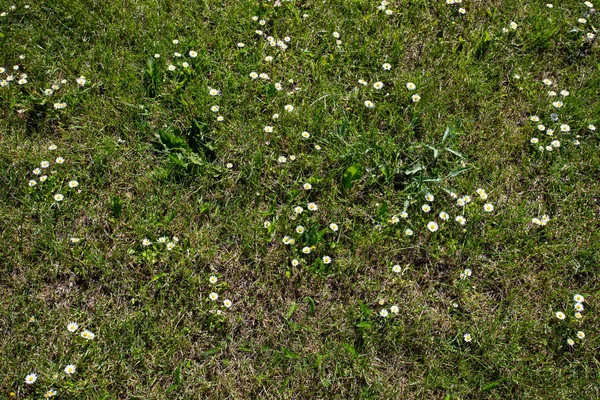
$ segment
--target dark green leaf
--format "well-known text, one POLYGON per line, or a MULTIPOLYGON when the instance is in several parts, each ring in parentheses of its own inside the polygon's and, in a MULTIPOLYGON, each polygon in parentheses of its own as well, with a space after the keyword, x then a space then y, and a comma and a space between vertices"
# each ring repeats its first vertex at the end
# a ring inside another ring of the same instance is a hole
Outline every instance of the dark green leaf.
POLYGON ((361 178, 363 173, 362 168, 358 163, 347 168, 343 175, 342 180, 342 188, 347 191, 352 185, 353 182, 361 178))

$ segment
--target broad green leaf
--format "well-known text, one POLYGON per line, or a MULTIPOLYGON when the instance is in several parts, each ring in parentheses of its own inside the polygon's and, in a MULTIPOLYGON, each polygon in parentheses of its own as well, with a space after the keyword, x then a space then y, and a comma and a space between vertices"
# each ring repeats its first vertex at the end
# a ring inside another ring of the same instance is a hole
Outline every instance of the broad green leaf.
POLYGON ((342 180, 342 186, 343 190, 347 190, 351 187, 353 182, 361 178, 363 173, 362 168, 359 164, 354 164, 346 169, 343 175, 342 180))
POLYGON ((421 165, 417 165, 411 169, 406 171, 405 172, 406 175, 411 175, 416 173, 424 169, 425 168, 421 165))
POLYGON ((467 168, 463 168, 456 170, 453 171, 448 174, 448 177, 454 177, 464 172, 468 171, 473 168, 471 167, 465 167, 467 168))
POLYGON ((462 154, 457 151, 450 148, 445 148, 445 150, 459 157, 464 159, 465 158, 462 154))
POLYGON ((290 318, 296 310, 297 308, 297 303, 295 302, 293 302, 290 307, 286 314, 286 319, 290 319, 290 318))

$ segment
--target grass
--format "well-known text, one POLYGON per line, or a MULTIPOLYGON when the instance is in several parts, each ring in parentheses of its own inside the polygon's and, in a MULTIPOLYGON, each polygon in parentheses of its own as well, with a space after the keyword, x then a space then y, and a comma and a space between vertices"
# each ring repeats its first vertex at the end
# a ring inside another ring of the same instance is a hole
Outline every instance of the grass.
POLYGON ((41 398, 53 387, 59 398, 129 399, 188 398, 326 398, 481 399, 536 398, 592 399, 600 397, 598 294, 600 136, 589 124, 600 125, 600 62, 597 38, 585 37, 599 27, 598 13, 577 0, 553 5, 515 0, 447 4, 441 1, 390 2, 388 16, 375 2, 360 0, 258 2, 254 1, 113 1, 52 0, 28 6, 0 1, 1 81, 15 75, 0 92, 0 251, 0 398, 41 398), (582 318, 575 318, 573 295, 584 295, 582 318), (268 35, 280 40, 289 35, 286 50, 267 44, 268 35), (428 214, 420 210, 428 193, 435 195, 428 214), (463 209, 450 193, 473 198, 463 209), (90 341, 78 335, 85 328, 97 335, 90 341), (560 148, 539 151, 553 140, 560 140, 560 148), (552 137, 536 128, 539 123, 555 130, 552 137), (544 214, 551 219, 543 226, 531 222, 544 214), (37 176, 32 172, 45 160, 51 163, 37 176), (66 331, 71 321, 79 323, 78 333, 66 331), (251 72, 268 74, 269 80, 249 77, 251 72), (34 384, 24 384, 29 373, 39 376, 34 384), (439 223, 437 232, 425 228, 430 220, 439 223), (76 366, 75 375, 64 374, 68 363, 76 366), (43 93, 54 84, 61 86, 51 96, 43 93), (454 221, 456 215, 466 216, 465 226, 454 221), (493 213, 483 211, 484 202, 494 205, 493 213), (17 84, 21 73, 27 74, 27 84, 17 84), (437 215, 443 210, 451 216, 446 222, 437 215), (476 189, 483 188, 488 199, 480 199, 476 189), (74 82, 83 74, 85 86, 74 82))

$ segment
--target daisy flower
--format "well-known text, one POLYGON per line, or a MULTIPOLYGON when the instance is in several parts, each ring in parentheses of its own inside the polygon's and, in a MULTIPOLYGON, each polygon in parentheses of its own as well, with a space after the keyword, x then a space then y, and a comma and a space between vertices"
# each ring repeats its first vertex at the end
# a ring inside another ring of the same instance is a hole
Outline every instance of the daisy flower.
POLYGON ((414 234, 413 230, 407 228, 404 232, 406 236, 412 236, 414 234))
POLYGON ((294 208, 294 212, 297 214, 301 214, 304 210, 301 206, 297 206, 294 208))
POLYGON ((54 195, 54 200, 57 202, 63 201, 64 197, 62 194, 58 193, 54 195))
POLYGON ((310 254, 311 250, 311 248, 307 246, 303 247, 301 251, 305 254, 310 254))
POLYGON ((393 305, 390 307, 390 311, 395 314, 398 314, 399 312, 399 307, 397 305, 393 305))
POLYGON ((574 294, 573 300, 576 302, 581 303, 585 301, 584 297, 582 295, 578 294, 576 294, 575 296, 574 294))
POLYGON ((318 210, 318 207, 316 203, 312 202, 310 204, 309 202, 307 207, 310 211, 314 211, 318 210))
POLYGON ((70 238, 70 242, 74 244, 79 243, 81 239, 80 238, 72 237, 70 238))
POLYGON ((422 207, 421 206, 423 212, 428 213, 430 212, 431 208, 428 204, 423 204, 422 207))
POLYGON ((209 295, 209 298, 214 301, 216 301, 218 298, 219 297, 217 293, 213 292, 212 291, 209 295))
POLYGON ((436 222, 432 221, 431 221, 427 224, 427 228, 432 232, 436 232, 438 229, 438 224, 436 222))
POLYGON ((414 90, 416 89, 416 85, 414 83, 410 82, 409 82, 407 83, 406 84, 406 88, 409 90, 414 90))
POLYGON ((228 299, 225 299, 223 302, 224 307, 229 308, 231 308, 232 304, 232 301, 228 299))
POLYGON ((198 53, 196 51, 190 50, 192 51, 188 51, 190 52, 188 53, 190 57, 194 58, 197 57, 198 53))
POLYGON ((576 334, 579 339, 584 339, 585 337, 585 333, 582 331, 578 331, 577 334, 576 334))
POLYGON ((48 147, 48 150, 56 150, 57 148, 58 147, 54 144, 50 144, 48 147))
POLYGON ((567 340, 567 344, 570 346, 574 346, 574 342, 575 343, 573 339, 569 338, 567 340))
POLYGON ((67 365, 64 370, 64 371, 67 375, 71 375, 74 374, 76 370, 76 366, 71 364, 72 365, 67 365))
POLYGON ((374 103, 372 101, 366 100, 364 103, 365 107, 369 108, 373 108, 374 107, 374 103))
POLYGON ((494 206, 490 203, 486 203, 484 206, 484 211, 488 212, 492 212, 494 210, 494 206))
POLYGON ((32 187, 36 185, 37 183, 37 181, 35 180, 30 180, 28 184, 29 184, 30 187, 32 187))
POLYGON ((417 102, 420 101, 421 97, 421 96, 417 94, 413 94, 415 95, 412 95, 412 100, 413 102, 417 102))
POLYGON ((304 182, 303 187, 305 190, 309 190, 312 189, 312 185, 309 183, 305 183, 304 182))
POLYGON ((148 246, 152 244, 152 243, 149 239, 145 238, 142 241, 142 245, 144 246, 148 246))
POLYGON ((472 341, 472 337, 470 333, 465 333, 463 336, 464 341, 466 342, 470 342, 472 341))
POLYGON ((49 389, 44 395, 45 398, 49 398, 55 396, 57 393, 57 391, 53 389, 49 389))
POLYGON ((439 213, 440 220, 441 219, 445 221, 447 221, 449 218, 449 214, 443 211, 439 213))
POLYGON ((378 90, 383 88, 384 86, 385 85, 381 82, 376 82, 373 86, 374 88, 378 90))
POLYGON ((34 384, 37 379, 37 374, 33 373, 31 373, 25 377, 25 383, 28 384, 34 384))
POLYGON ((401 266, 397 264, 392 267, 392 271, 396 273, 400 273, 401 271, 401 266))
POLYGON ((358 83, 364 86, 367 86, 368 85, 367 81, 363 80, 364 79, 360 79, 359 78, 358 83))
POLYGON ((580 312, 584 311, 584 307, 582 303, 575 303, 574 308, 576 311, 580 312))
POLYGON ((563 312, 559 311, 555 313, 556 318, 558 318, 559 320, 563 320, 567 317, 566 316, 563 312))
POLYGON ((170 251, 174 249, 175 245, 173 242, 169 242, 169 244, 168 242, 166 246, 167 250, 169 250, 170 251))
POLYGON ((323 263, 326 264, 330 264, 332 260, 329 256, 324 256, 322 259, 323 263))
POLYGON ((80 335, 84 338, 88 340, 92 340, 95 338, 95 334, 90 331, 86 329, 87 330, 82 331, 80 335))
POLYGON ((408 213, 405 211, 404 211, 400 213, 400 218, 405 219, 409 218, 408 217, 408 213))
POLYGON ((298 234, 300 234, 304 233, 305 229, 302 225, 300 225, 295 228, 295 229, 298 234))
POLYGON ((384 63, 382 66, 383 69, 386 70, 390 70, 392 66, 390 66, 392 65, 388 63, 384 63))
POLYGON ((294 109, 293 105, 289 104, 284 107, 285 111, 290 112, 292 112, 294 109))
POLYGON ((218 280, 218 278, 217 277, 213 275, 214 276, 210 276, 209 278, 209 282, 212 284, 215 284, 218 280))
POLYGON ((461 215, 460 215, 456 217, 455 220, 457 222, 461 225, 465 225, 466 221, 465 217, 461 215))
POLYGON ((339 228, 337 224, 335 223, 331 223, 329 226, 329 227, 332 231, 337 232, 339 228))
POLYGON ((209 90, 209 94, 212 96, 216 96, 220 94, 220 91, 216 89, 212 88, 209 90))
POLYGON ((271 126, 265 126, 264 129, 265 132, 268 133, 272 133, 273 131, 273 127, 271 126))
POLYGON ((63 157, 57 157, 55 161, 58 164, 63 164, 65 160, 63 157))
POLYGON ((546 79, 543 80, 543 83, 548 86, 552 85, 552 80, 546 78, 546 79))
POLYGON ((78 324, 74 322, 70 322, 67 326, 67 330, 72 333, 77 331, 79 326, 78 325, 78 324))
POLYGON ((389 315, 387 310, 386 309, 382 309, 379 314, 380 314, 380 316, 385 318, 386 317, 389 315))
POLYGON ((75 180, 71 180, 73 181, 69 181, 68 185, 70 188, 74 188, 79 186, 79 183, 75 180))

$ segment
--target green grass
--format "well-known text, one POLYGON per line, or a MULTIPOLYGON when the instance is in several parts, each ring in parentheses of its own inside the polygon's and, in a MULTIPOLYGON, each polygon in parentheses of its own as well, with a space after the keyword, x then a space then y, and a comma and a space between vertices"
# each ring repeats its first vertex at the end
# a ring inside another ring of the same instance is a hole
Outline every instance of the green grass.
POLYGON ((392 1, 387 16, 374 1, 359 0, 258 2, 254 1, 114 1, 52 0, 24 6, 0 1, 0 66, 15 77, 0 93, 0 398, 38 399, 53 387, 59 398, 103 399, 216 398, 513 399, 530 398, 589 399, 600 398, 600 319, 597 312, 600 241, 599 133, 588 125, 600 126, 600 61, 597 38, 585 37, 600 27, 598 14, 579 1, 556 2, 554 6, 518 0, 476 2, 448 5, 443 1, 392 1), (586 296, 581 320, 574 317, 574 294, 586 296), (286 51, 267 44, 269 34, 277 40, 290 36, 286 51), (428 192, 436 196, 429 214, 420 211, 428 192), (31 171, 49 160, 44 183, 31 171), (473 197, 463 210, 449 194, 473 197), (63 79, 68 81, 48 97, 42 92, 63 79), (551 218, 544 227, 531 223, 546 213, 551 218), (539 151, 553 140, 560 140, 560 149, 539 151), (84 328, 96 334, 94 341, 79 337, 84 328), (552 137, 536 128, 539 123, 555 130, 552 137), (24 384, 28 373, 39 375, 33 386, 24 384), (269 74, 269 80, 249 78, 251 72, 269 74), (65 329, 72 320, 80 325, 77 334, 65 329), (170 251, 158 239, 164 236, 176 246, 170 251), (78 368, 71 377, 62 370, 70 363, 78 368), (440 224, 436 233, 425 228, 429 220, 440 224), (398 315, 379 316, 396 304, 398 315), (88 82, 81 88, 74 80, 83 74, 88 82), (458 214, 467 217, 464 227, 453 220, 458 214), (477 188, 486 189, 487 200, 478 199, 477 188), (27 84, 18 85, 19 73, 27 73, 27 84), (296 240, 291 246, 281 242, 286 235, 296 240), (443 210, 451 216, 446 222, 437 215, 443 210), (391 222, 405 210, 409 218, 391 222), (566 320, 556 319, 556 311, 566 312, 566 320), (488 201, 495 211, 482 211, 488 201), (473 274, 461 280, 465 268, 473 274))

